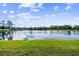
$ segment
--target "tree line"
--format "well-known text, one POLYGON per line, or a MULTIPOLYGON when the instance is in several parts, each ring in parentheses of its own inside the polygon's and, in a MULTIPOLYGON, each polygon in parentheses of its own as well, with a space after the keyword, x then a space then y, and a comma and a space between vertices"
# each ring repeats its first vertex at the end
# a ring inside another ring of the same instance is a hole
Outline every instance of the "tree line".
MULTIPOLYGON (((0 24, 0 29, 4 29, 17 30, 79 30, 79 25, 72 26, 70 25, 66 25, 58 26, 60 25, 52 26, 54 25, 47 27, 43 26, 45 27, 23 27, 25 28, 19 27, 14 27, 12 22, 10 21, 8 21, 4 22, 6 21, 1 21, 0 24)), ((27 25, 26 24, 26 26, 27 26, 27 25)))
POLYGON ((26 29, 31 30, 79 30, 79 25, 71 26, 72 25, 67 25, 57 26, 59 25, 55 26, 45 27, 31 27, 26 29))

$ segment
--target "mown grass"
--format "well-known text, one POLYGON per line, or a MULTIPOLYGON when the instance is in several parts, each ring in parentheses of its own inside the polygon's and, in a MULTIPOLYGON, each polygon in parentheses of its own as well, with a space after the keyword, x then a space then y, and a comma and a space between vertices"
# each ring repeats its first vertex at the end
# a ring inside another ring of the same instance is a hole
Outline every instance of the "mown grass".
POLYGON ((5 55, 10 56, 79 56, 79 40, 13 40, 11 41, 0 41, 0 55, 3 56, 7 56, 5 55))

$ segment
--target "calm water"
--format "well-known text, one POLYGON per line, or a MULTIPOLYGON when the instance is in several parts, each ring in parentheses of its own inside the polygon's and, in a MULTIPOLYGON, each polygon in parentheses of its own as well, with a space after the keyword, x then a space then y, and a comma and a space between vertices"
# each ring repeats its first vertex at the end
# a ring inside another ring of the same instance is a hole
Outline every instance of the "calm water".
POLYGON ((54 31, 56 30, 52 31, 48 30, 49 31, 32 31, 26 30, 28 31, 22 31, 8 32, 0 32, 0 40, 54 40, 52 39, 57 40, 61 40, 59 39, 64 40, 62 39, 67 40, 79 40, 79 32, 77 31, 54 31))

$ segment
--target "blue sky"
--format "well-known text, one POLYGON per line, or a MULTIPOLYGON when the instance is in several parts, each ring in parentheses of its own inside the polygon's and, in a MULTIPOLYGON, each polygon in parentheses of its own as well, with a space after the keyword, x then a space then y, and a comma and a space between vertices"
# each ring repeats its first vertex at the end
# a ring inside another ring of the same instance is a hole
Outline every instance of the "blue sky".
POLYGON ((70 3, 0 3, 0 21, 5 20, 5 22, 9 20, 11 20, 13 22, 14 26, 19 27, 33 27, 36 26, 34 27, 43 26, 60 25, 79 25, 79 4, 77 3, 72 3, 74 4, 70 3))

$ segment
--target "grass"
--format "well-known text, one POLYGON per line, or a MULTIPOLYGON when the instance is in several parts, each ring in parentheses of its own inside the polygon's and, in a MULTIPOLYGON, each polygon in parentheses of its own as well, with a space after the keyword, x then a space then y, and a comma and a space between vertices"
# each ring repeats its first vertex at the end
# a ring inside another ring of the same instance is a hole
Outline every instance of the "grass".
POLYGON ((10 56, 79 56, 79 40, 13 40, 11 41, 0 41, 0 55, 3 56, 7 56, 5 55, 10 56))

